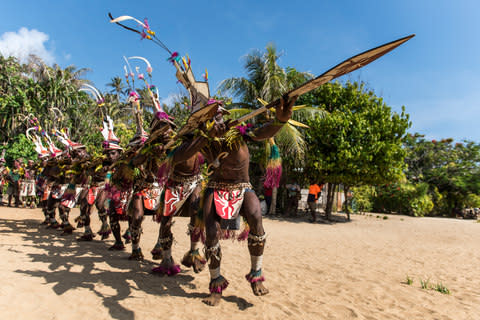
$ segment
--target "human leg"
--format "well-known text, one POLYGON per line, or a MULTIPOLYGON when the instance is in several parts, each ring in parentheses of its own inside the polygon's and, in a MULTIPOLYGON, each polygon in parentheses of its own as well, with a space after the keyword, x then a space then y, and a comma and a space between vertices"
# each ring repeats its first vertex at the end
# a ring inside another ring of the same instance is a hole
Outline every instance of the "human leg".
POLYGON ((102 224, 101 228, 98 232, 99 235, 101 235, 101 240, 107 239, 111 233, 112 232, 109 225, 107 217, 108 216, 106 208, 107 197, 107 193, 103 189, 98 192, 98 193, 95 200, 95 206, 96 206, 99 218, 102 224))
POLYGON ((208 192, 213 189, 207 189, 204 196, 204 213, 206 232, 206 246, 205 253, 207 262, 209 262, 210 281, 209 286, 210 295, 202 301, 208 305, 213 306, 220 304, 223 291, 227 288, 229 283, 221 274, 221 258, 222 256, 219 239, 219 234, 220 228, 218 219, 219 219, 215 212, 215 207, 213 203, 213 192, 208 192))
POLYGON ((142 195, 135 195, 132 200, 132 211, 133 209, 131 220, 131 224, 130 228, 132 245, 132 252, 128 260, 136 260, 140 261, 144 259, 144 257, 141 251, 139 244, 142 231, 142 222, 144 218, 144 210, 143 199, 142 195))
POLYGON ((184 266, 189 267, 193 267, 194 272, 197 273, 201 272, 205 268, 206 260, 200 255, 199 251, 201 244, 201 238, 203 230, 196 225, 197 215, 199 210, 200 202, 200 193, 201 189, 199 186, 188 198, 184 205, 184 209, 187 210, 188 214, 190 217, 190 222, 188 226, 188 234, 190 238, 190 249, 184 256, 181 262, 184 266))
POLYGON ((251 259, 251 270, 246 276, 247 281, 251 283, 252 290, 255 295, 266 295, 269 291, 263 284, 265 279, 262 271, 263 255, 266 239, 266 235, 263 226, 260 204, 257 197, 253 191, 246 191, 242 208, 242 212, 250 227, 250 232, 248 236, 248 247, 251 259))

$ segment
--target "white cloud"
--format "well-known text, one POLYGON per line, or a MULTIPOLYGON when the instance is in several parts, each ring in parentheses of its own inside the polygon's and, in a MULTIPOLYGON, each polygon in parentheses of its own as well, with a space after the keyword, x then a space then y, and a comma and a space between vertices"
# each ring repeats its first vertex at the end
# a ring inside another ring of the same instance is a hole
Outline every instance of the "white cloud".
POLYGON ((0 40, 0 52, 4 57, 14 56, 18 58, 20 62, 25 63, 27 60, 29 55, 32 54, 36 55, 42 59, 47 64, 52 64, 54 61, 54 57, 53 50, 49 50, 44 46, 49 39, 48 35, 35 29, 29 30, 23 26, 18 32, 6 32, 1 35, 0 40))
POLYGON ((166 104, 164 105, 171 106, 176 102, 177 102, 181 101, 182 95, 179 93, 172 93, 168 95, 169 96, 165 98, 160 100, 161 105, 166 104))

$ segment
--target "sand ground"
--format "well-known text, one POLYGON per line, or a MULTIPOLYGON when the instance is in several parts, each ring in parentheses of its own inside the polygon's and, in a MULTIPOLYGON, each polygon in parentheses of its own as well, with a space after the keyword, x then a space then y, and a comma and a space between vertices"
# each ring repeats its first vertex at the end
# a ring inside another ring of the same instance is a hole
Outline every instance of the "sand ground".
MULTIPOLYGON (((18 209, 1 207, 0 215, 0 319, 118 319, 122 320, 141 319, 480 319, 480 223, 470 220, 431 218, 414 218, 402 216, 353 215, 350 223, 310 224, 304 219, 290 220, 265 218, 264 223, 268 236, 264 259, 265 283, 272 293, 263 297, 255 297, 243 276, 249 271, 250 261, 245 243, 222 241, 223 258, 222 265, 223 274, 231 282, 219 307, 208 307, 200 301, 207 293, 209 274, 205 271, 199 274, 184 269, 176 277, 164 277, 152 275, 149 270, 157 264, 149 253, 157 238, 158 225, 146 217, 141 245, 147 259, 141 263, 127 260, 130 248, 125 252, 111 252, 106 248, 113 243, 112 239, 102 242, 98 237, 92 242, 80 243, 75 240, 81 233, 77 229, 72 236, 61 237, 59 231, 47 230, 39 224, 43 218, 40 210, 18 209), (451 291, 449 295, 430 289, 422 289, 420 280, 429 280, 429 287, 441 283, 451 291), (413 285, 406 284, 407 275, 413 280, 413 285)), ((186 231, 187 218, 177 218, 173 230, 176 241, 173 250, 174 257, 178 262, 189 247, 186 231)), ((99 230, 99 222, 96 213, 92 214, 93 230, 99 230)), ((78 209, 73 209, 71 220, 78 215, 78 209)))

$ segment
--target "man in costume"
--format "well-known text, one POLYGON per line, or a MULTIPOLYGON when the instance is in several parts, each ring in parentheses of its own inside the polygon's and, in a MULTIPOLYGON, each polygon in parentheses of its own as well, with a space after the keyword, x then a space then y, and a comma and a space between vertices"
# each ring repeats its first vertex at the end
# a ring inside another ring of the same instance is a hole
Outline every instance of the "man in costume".
MULTIPOLYGON (((44 215, 45 219, 41 224, 49 224, 49 217, 47 211, 47 201, 50 193, 50 189, 51 185, 47 181, 47 177, 49 168, 47 165, 47 161, 52 155, 47 148, 43 146, 42 140, 37 134, 39 128, 38 126, 27 129, 26 134, 27 138, 31 140, 34 144, 40 162, 35 168, 38 173, 36 176, 35 187, 40 207, 41 207, 44 215)), ((35 123, 36 119, 31 123, 35 123)))
POLYGON ((69 214, 71 209, 74 208, 78 200, 83 189, 87 187, 88 179, 88 173, 82 168, 82 164, 90 158, 90 155, 88 154, 84 145, 71 141, 66 130, 60 131, 56 130, 56 135, 59 139, 67 148, 71 156, 71 160, 67 164, 64 174, 67 182, 67 187, 61 198, 59 206, 59 212, 62 223, 61 226, 63 230, 62 235, 66 235, 71 234, 75 228, 69 223, 69 214))
POLYGON ((106 199, 104 190, 106 177, 108 173, 109 166, 115 162, 120 156, 123 150, 120 145, 120 141, 114 133, 113 121, 108 115, 103 121, 103 127, 102 134, 104 138, 103 145, 103 152, 107 157, 106 162, 101 158, 88 163, 85 168, 91 180, 89 187, 85 188, 82 192, 79 199, 80 207, 80 216, 77 220, 79 227, 83 226, 85 229, 84 234, 76 240, 83 241, 93 241, 94 235, 90 227, 90 216, 93 205, 96 204, 99 216, 103 226, 99 232, 103 239, 107 238, 111 231, 108 225, 105 204, 106 199))
MULTIPOLYGON (((133 190, 136 184, 138 189, 138 183, 142 183, 140 178, 137 183, 135 165, 131 160, 136 156, 136 152, 145 142, 148 138, 148 134, 143 130, 142 123, 139 97, 133 90, 129 96, 128 102, 132 104, 136 121, 137 129, 136 133, 127 146, 127 149, 121 158, 114 164, 109 182, 106 186, 107 196, 109 200, 108 213, 111 229, 115 239, 115 244, 108 249, 111 250, 125 250, 122 238, 119 221, 128 220, 129 224, 127 231, 123 236, 128 244, 132 239, 130 228, 132 224, 133 215, 135 215, 135 209, 129 211, 130 215, 127 214, 127 210, 130 204, 133 190)), ((139 260, 144 259, 138 246, 141 232, 141 220, 143 220, 143 211, 141 211, 141 217, 138 213, 138 220, 135 226, 135 243, 132 247, 132 259, 139 260)))
POLYGON ((199 254, 200 243, 200 239, 203 234, 203 228, 200 228, 197 222, 197 213, 200 208, 201 178, 200 166, 203 162, 203 156, 198 152, 188 159, 177 162, 177 155, 179 151, 174 150, 172 160, 172 168, 165 187, 165 192, 163 193, 162 206, 157 214, 160 222, 160 227, 158 241, 155 247, 152 251, 153 259, 163 258, 160 266, 153 269, 153 272, 165 274, 172 276, 180 271, 179 266, 174 263, 171 252, 173 241, 173 236, 171 229, 173 218, 180 210, 184 211, 186 215, 190 217, 190 221, 187 233, 190 237, 191 247, 182 260, 182 264, 188 267, 193 267, 194 272, 198 273, 203 270, 206 260, 199 254))
POLYGON ((130 228, 132 244, 132 252, 129 258, 131 260, 143 260, 144 256, 139 245, 142 231, 142 223, 145 215, 154 215, 158 209, 160 204, 160 198, 163 188, 163 181, 159 181, 157 176, 160 169, 159 159, 164 158, 165 153, 162 147, 171 139, 172 128, 174 124, 166 113, 162 109, 156 96, 151 91, 147 83, 148 92, 153 103, 154 107, 154 117, 150 126, 150 135, 146 134, 143 129, 143 121, 138 97, 133 96, 132 102, 137 126, 136 138, 132 139, 129 145, 135 150, 135 155, 130 161, 130 165, 138 170, 138 173, 133 186, 133 196, 128 209, 131 223, 130 228))
POLYGON ((21 183, 21 188, 20 195, 21 201, 25 207, 36 208, 36 170, 35 165, 33 160, 28 160, 27 164, 25 168, 25 179, 21 183))
POLYGON ((66 165, 71 164, 71 156, 68 149, 62 151, 56 147, 47 133, 42 132, 47 142, 51 157, 47 162, 47 164, 43 172, 46 178, 47 184, 51 186, 47 201, 47 211, 49 222, 47 228, 57 229, 61 227, 55 217, 56 211, 60 204, 64 193, 68 186, 65 174, 66 169, 66 165))
MULTIPOLYGON (((184 256, 181 262, 185 267, 193 267, 194 272, 198 273, 203 270, 206 262, 199 252, 201 238, 205 238, 203 223, 198 215, 201 197, 202 182, 201 167, 204 161, 200 152, 194 152, 187 157, 183 157, 183 148, 181 146, 169 152, 169 171, 164 193, 162 195, 162 204, 157 214, 157 219, 160 223, 160 229, 157 243, 152 251, 153 259, 162 259, 160 265, 151 271, 171 276, 180 272, 180 267, 174 263, 171 251, 174 238, 171 229, 173 222, 173 216, 177 214, 182 210, 186 216, 190 217, 187 234, 190 238, 190 249, 184 256)), ((208 97, 209 93, 208 82, 196 82, 190 68, 185 61, 183 69, 175 60, 176 74, 177 78, 189 92, 192 114, 199 109, 197 98, 199 92, 205 92, 208 97)), ((190 133, 189 138, 194 137, 190 133)))
POLYGON ((217 114, 213 128, 207 132, 202 132, 195 138, 179 148, 179 161, 201 150, 205 156, 208 163, 213 164, 214 170, 210 177, 204 196, 203 210, 206 229, 206 257, 209 264, 211 279, 209 286, 211 295, 203 301, 209 305, 217 305, 220 301, 223 291, 228 285, 228 281, 221 275, 220 266, 222 257, 219 240, 221 219, 229 220, 237 218, 240 213, 247 221, 250 228, 248 238, 248 247, 251 258, 251 270, 245 277, 251 284, 254 295, 265 295, 269 291, 263 286, 264 277, 262 271, 263 254, 266 237, 262 222, 260 203, 250 184, 248 170, 250 157, 246 141, 259 141, 267 139, 275 135, 290 118, 296 97, 286 101, 282 100, 275 114, 275 119, 257 129, 245 130, 246 127, 236 127, 229 130, 223 120, 221 112, 217 114))
POLYGON ((220 301, 223 291, 228 285, 228 281, 221 275, 220 268, 221 259, 220 238, 221 233, 220 224, 229 225, 228 221, 236 220, 240 214, 246 219, 250 229, 248 236, 248 246, 251 258, 251 270, 246 276, 255 295, 264 295, 269 292, 263 285, 264 277, 262 271, 263 254, 266 236, 263 228, 260 203, 251 186, 248 172, 250 157, 246 141, 261 141, 273 137, 291 117, 293 106, 296 100, 296 96, 290 98, 286 97, 281 99, 276 109, 275 118, 259 128, 254 128, 249 125, 240 125, 230 129, 223 121, 223 114, 229 113, 221 107, 221 102, 210 98, 208 83, 196 81, 189 64, 184 61, 184 69, 174 60, 173 62, 177 70, 177 79, 189 90, 192 106, 192 114, 185 127, 195 128, 192 136, 184 135, 184 142, 175 150, 174 164, 181 163, 195 156, 198 152, 202 152, 212 170, 204 196, 203 212, 206 230, 206 247, 205 252, 209 267, 211 278, 209 286, 211 295, 203 301, 209 305, 217 305, 220 301), (206 123, 194 120, 202 114, 206 117, 215 113, 214 122, 206 123))

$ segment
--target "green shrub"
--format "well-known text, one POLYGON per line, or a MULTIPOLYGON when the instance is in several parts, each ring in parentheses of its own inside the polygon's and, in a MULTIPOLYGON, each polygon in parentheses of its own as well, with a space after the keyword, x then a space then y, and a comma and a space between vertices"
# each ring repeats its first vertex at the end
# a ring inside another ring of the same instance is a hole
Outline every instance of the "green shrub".
POLYGON ((371 200, 375 192, 375 188, 371 186, 362 186, 353 188, 352 192, 353 196, 352 203, 352 208, 354 212, 368 212, 372 211, 372 202, 371 200))
POLYGON ((424 183, 413 184, 407 183, 399 183, 397 184, 392 184, 376 187, 376 196, 372 199, 373 205, 373 210, 377 212, 392 212, 417 216, 423 216, 428 214, 433 210, 434 204, 428 192, 428 184, 424 183))

